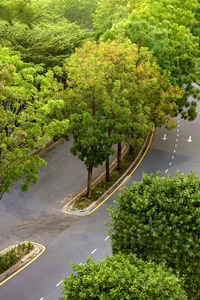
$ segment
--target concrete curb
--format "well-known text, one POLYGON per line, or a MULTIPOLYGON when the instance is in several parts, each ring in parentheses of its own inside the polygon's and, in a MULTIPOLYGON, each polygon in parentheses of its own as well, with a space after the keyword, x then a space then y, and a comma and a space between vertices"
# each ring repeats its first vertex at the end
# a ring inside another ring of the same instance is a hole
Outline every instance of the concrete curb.
POLYGON ((88 207, 86 209, 80 210, 73 210, 72 208, 73 204, 77 197, 78 197, 87 190, 85 189, 82 191, 66 204, 63 208, 63 212, 73 215, 85 216, 91 213, 102 204, 105 202, 105 198, 106 198, 111 194, 112 194, 115 189, 123 183, 123 182, 129 175, 139 164, 141 160, 147 151, 150 145, 154 133, 154 129, 153 131, 149 132, 146 139, 144 144, 138 155, 134 161, 131 165, 119 179, 102 195, 99 199, 94 202, 88 207))
POLYGON ((45 143, 45 147, 44 149, 38 148, 40 149, 36 149, 30 152, 32 153, 29 155, 33 156, 31 155, 40 155, 52 146, 56 144, 58 141, 55 142, 54 140, 50 140, 46 142, 45 143))

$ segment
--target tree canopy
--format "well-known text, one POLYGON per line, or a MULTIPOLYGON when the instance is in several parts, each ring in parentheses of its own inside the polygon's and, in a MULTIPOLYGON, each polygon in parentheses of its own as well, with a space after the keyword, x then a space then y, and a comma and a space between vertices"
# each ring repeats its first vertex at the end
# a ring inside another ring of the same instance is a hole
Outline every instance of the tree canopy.
MULTIPOLYGON (((44 146, 44 141, 51 135, 44 130, 47 123, 48 111, 43 111, 44 107, 61 85, 53 78, 53 74, 50 71, 43 75, 44 69, 40 66, 34 66, 24 63, 17 54, 7 48, 2 48, 0 51, 0 139, 0 199, 4 192, 10 190, 10 186, 23 177, 22 190, 26 190, 31 182, 35 183, 38 181, 39 167, 45 164, 44 160, 37 155, 31 156, 31 150, 33 150, 39 145, 44 146)), ((54 120, 49 120, 49 127, 52 128, 54 120)), ((67 120, 59 126, 67 127, 67 120)))
POLYGON ((198 38, 191 33, 190 29, 196 25, 198 25, 195 15, 195 11, 198 9, 199 5, 196 0, 192 1, 191 6, 190 6, 188 1, 167 1, 169 2, 166 9, 166 1, 158 0, 160 1, 138 1, 137 3, 133 2, 133 8, 128 17, 114 24, 112 28, 106 31, 102 37, 103 40, 106 40, 127 37, 134 43, 138 44, 140 46, 147 47, 152 52, 161 68, 162 72, 167 75, 170 81, 174 86, 179 85, 179 87, 185 86, 185 94, 179 102, 177 113, 182 113, 182 117, 186 119, 193 120, 196 116, 195 108, 196 104, 194 101, 190 103, 188 100, 188 95, 191 94, 198 98, 199 92, 192 87, 192 83, 198 80, 199 74, 197 67, 199 63, 199 51, 198 38))
POLYGON ((12 49, 21 53, 22 59, 26 62, 32 62, 36 64, 43 64, 48 67, 62 66, 66 58, 72 54, 76 47, 80 46, 83 41, 88 37, 89 37, 89 33, 82 29, 80 29, 78 25, 70 23, 65 19, 57 19, 56 21, 42 22, 33 26, 31 28, 27 25, 14 20, 11 25, 4 21, 0 21, 0 42, 2 45, 11 47, 12 49))
POLYGON ((152 262, 145 262, 133 255, 125 256, 119 254, 112 257, 107 257, 99 262, 96 262, 90 258, 82 265, 73 264, 73 269, 76 273, 71 275, 62 282, 64 286, 62 290, 64 297, 60 298, 60 300, 79 299, 85 300, 94 299, 100 299, 104 300, 111 299, 148 299, 150 300, 161 299, 159 300, 170 299, 184 300, 188 298, 182 287, 182 280, 177 278, 171 271, 166 269, 165 265, 157 265, 152 262))
MULTIPOLYGON (((67 76, 67 88, 64 93, 65 102, 69 117, 70 123, 70 129, 74 138, 74 144, 72 148, 72 152, 77 155, 86 165, 90 174, 93 168, 104 162, 112 152, 112 145, 125 141, 130 145, 134 146, 135 141, 146 135, 149 129, 155 126, 162 126, 173 127, 174 123, 170 117, 175 115, 177 108, 177 102, 182 96, 182 91, 177 87, 173 87, 165 76, 160 74, 160 69, 157 65, 150 52, 145 48, 141 48, 128 42, 114 41, 110 43, 96 43, 91 41, 86 43, 80 48, 75 51, 67 61, 65 68, 67 76)), ((88 189, 88 194, 90 197, 90 191, 89 184, 88 189)), ((120 168, 120 152, 118 156, 120 168)), ((92 180, 90 175, 88 180, 92 180)))

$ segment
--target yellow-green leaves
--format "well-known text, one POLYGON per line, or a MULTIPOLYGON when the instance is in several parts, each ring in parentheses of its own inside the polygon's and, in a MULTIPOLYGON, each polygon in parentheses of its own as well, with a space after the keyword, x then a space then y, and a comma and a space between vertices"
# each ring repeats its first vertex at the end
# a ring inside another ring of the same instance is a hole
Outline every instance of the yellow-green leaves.
POLYGON ((30 65, 24 63, 17 54, 7 48, 2 48, 0 51, 0 198, 5 191, 9 191, 11 186, 25 175, 24 182, 21 189, 26 190, 31 182, 37 183, 39 171, 37 168, 46 163, 38 156, 31 156, 30 152, 39 146, 44 147, 44 143, 48 137, 57 135, 58 128, 63 133, 68 126, 68 120, 62 122, 56 121, 52 118, 51 123, 49 117, 56 104, 59 109, 64 106, 62 100, 53 101, 55 93, 62 87, 54 78, 52 70, 43 75, 39 74, 43 68, 30 65), (49 127, 45 126, 50 122, 49 127))

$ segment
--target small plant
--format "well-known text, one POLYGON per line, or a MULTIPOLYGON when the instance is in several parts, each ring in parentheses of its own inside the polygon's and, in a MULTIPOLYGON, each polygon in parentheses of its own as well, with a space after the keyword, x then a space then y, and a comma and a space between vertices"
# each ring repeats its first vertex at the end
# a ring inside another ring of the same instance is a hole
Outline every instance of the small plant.
POLYGON ((34 247, 35 246, 31 243, 29 241, 26 245, 26 243, 18 244, 20 245, 16 246, 9 251, 2 255, 0 255, 0 274, 1 274, 11 267, 13 265, 18 262, 21 258, 30 252, 34 247))

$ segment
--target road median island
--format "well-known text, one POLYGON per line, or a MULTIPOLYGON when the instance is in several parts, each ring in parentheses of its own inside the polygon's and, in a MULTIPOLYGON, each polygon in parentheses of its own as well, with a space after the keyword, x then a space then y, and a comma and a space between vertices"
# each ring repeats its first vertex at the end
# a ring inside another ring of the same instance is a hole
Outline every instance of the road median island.
POLYGON ((16 244, 12 245, 5 249, 0 252, 0 286, 10 279, 25 268, 35 260, 45 251, 45 247, 43 245, 36 243, 24 241, 18 244, 16 244))
POLYGON ((82 191, 67 203, 63 208, 63 212, 67 213, 67 214, 84 216, 89 214, 96 210, 100 206, 120 187, 137 168, 144 157, 151 143, 153 136, 154 130, 149 132, 143 145, 143 146, 134 160, 127 152, 129 148, 125 146, 123 149, 123 162, 121 171, 116 170, 117 161, 116 160, 112 163, 110 167, 110 171, 112 171, 110 175, 111 178, 109 182, 104 182, 105 175, 104 171, 92 184, 93 195, 91 199, 86 199, 85 195, 86 189, 82 191))

